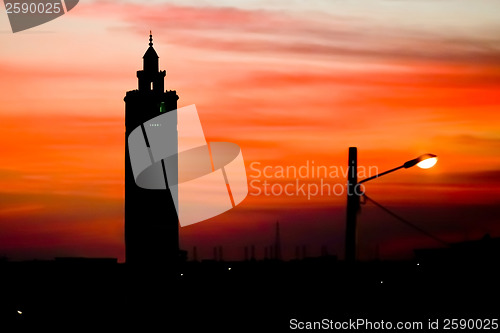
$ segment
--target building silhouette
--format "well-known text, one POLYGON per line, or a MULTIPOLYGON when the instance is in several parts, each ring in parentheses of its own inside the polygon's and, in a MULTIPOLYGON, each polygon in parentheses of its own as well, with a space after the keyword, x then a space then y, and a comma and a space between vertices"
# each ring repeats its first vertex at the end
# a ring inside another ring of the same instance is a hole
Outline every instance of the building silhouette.
MULTIPOLYGON (((170 190, 153 190, 140 188, 136 185, 131 166, 128 148, 128 136, 136 128, 140 126, 145 134, 144 122, 165 112, 177 109, 178 96, 174 90, 164 91, 165 70, 159 70, 159 57, 153 47, 153 40, 150 32, 149 47, 143 57, 143 69, 137 71, 138 89, 127 92, 125 98, 125 188, 125 233, 126 263, 134 265, 152 264, 167 267, 162 265, 174 264, 179 257, 179 233, 178 218, 170 190)), ((148 147, 147 136, 145 135, 148 147)))
POLYGON ((433 264, 437 266, 455 265, 458 263, 462 264, 467 263, 466 267, 470 267, 470 264, 495 267, 500 261, 500 237, 493 238, 487 233, 482 239, 466 241, 455 243, 451 243, 448 247, 434 248, 415 249, 414 252, 417 260, 424 263, 433 264))

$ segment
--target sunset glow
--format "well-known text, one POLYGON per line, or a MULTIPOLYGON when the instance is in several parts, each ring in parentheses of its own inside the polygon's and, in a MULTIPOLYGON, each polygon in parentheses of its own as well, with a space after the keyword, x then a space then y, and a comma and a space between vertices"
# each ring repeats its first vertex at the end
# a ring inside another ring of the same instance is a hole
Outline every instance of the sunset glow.
MULTIPOLYGON (((263 247, 273 243, 275 222, 280 221, 284 259, 294 258, 295 246, 307 246, 311 255, 319 255, 321 246, 327 246, 329 253, 343 256, 346 194, 320 193, 322 183, 345 188, 348 147, 358 147, 358 165, 368 171, 385 171, 430 151, 440 157, 419 163, 420 168, 409 168, 365 185, 372 198, 448 242, 477 239, 487 234, 500 237, 500 188, 500 1, 473 1, 325 1, 171 1, 167 2, 112 1, 83 1, 69 13, 40 27, 12 34, 5 11, 0 10, 0 140, 0 255, 14 260, 68 256, 113 257, 124 260, 123 230, 125 141, 124 92, 137 88, 136 71, 140 69, 151 29, 162 70, 167 70, 165 89, 177 91, 179 107, 195 104, 207 141, 234 142, 241 148, 249 182, 257 179, 245 200, 231 211, 180 230, 181 248, 190 251, 197 245, 199 258, 210 258, 214 246, 224 246, 227 259, 242 259, 244 246, 255 246, 261 258, 263 247), (339 169, 337 176, 277 177, 275 170, 314 162, 316 166, 339 169), (265 195, 263 182, 282 190, 279 195, 265 195), (303 184, 319 193, 297 190, 303 184)), ((413 249, 440 245, 393 220, 368 202, 359 216, 359 256, 365 259, 411 257, 413 249)))

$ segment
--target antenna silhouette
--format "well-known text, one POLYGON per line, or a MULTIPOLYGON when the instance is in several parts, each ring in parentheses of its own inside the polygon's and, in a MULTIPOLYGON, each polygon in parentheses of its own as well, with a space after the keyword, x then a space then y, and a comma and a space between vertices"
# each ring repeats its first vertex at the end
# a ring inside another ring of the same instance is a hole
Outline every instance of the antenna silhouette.
POLYGON ((275 247, 274 252, 276 261, 277 260, 281 260, 282 258, 281 253, 281 249, 280 232, 279 223, 277 220, 276 225, 276 232, 275 247))

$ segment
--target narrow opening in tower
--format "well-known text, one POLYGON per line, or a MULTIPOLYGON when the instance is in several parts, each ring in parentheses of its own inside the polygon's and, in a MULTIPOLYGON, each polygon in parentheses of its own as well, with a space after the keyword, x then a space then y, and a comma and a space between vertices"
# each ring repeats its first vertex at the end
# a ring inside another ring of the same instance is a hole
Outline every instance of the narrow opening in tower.
POLYGON ((151 82, 150 85, 150 90, 153 91, 153 82, 151 82))

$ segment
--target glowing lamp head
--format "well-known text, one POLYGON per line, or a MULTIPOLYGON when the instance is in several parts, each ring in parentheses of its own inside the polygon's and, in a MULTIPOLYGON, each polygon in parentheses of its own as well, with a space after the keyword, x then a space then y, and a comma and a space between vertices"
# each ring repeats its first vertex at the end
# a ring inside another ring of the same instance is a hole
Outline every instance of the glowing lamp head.
POLYGON ((427 159, 420 161, 422 162, 417 163, 417 166, 423 169, 428 169, 434 166, 437 162, 437 157, 432 157, 427 159))
POLYGON ((437 163, 437 156, 433 154, 425 154, 415 159, 408 161, 404 164, 404 168, 408 168, 412 167, 416 165, 421 168, 423 169, 427 169, 432 167, 433 166, 437 163))

